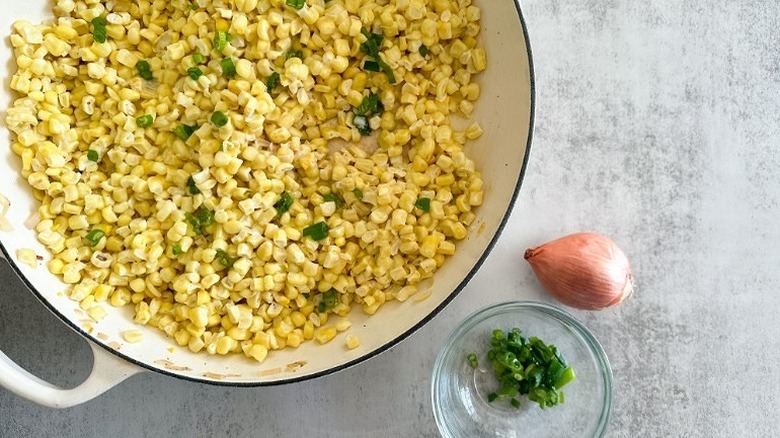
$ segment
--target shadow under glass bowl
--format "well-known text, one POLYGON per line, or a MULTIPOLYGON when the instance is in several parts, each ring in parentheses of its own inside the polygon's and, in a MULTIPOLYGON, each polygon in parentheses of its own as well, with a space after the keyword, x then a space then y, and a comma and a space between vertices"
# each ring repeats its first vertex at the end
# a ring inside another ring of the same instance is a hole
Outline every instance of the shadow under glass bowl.
POLYGON ((438 355, 434 365, 432 384, 432 404, 437 425, 444 438, 478 437, 591 438, 603 437, 610 416, 612 399, 612 373, 608 359, 602 347, 587 329, 566 312, 549 305, 526 301, 517 301, 498 304, 480 310, 465 319, 448 338, 438 355), (498 384, 487 356, 493 329, 508 331, 515 327, 520 328, 525 337, 538 337, 546 343, 555 345, 576 374, 576 379, 564 387, 565 403, 543 410, 523 396, 520 409, 511 407, 508 402, 498 400, 488 404, 487 394, 497 389, 498 384), (475 370, 465 357, 470 353, 476 353, 479 365, 475 370))

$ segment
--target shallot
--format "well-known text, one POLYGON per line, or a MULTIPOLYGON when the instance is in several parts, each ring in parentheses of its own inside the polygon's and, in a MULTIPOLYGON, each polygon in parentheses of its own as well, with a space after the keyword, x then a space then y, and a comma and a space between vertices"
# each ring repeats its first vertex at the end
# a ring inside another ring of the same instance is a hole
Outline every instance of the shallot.
POLYGON ((576 233, 552 241, 537 247, 526 250, 524 257, 529 263, 546 291, 562 303, 575 308, 591 310, 599 310, 618 304, 631 295, 634 285, 629 262, 623 251, 608 237, 594 233, 576 233))

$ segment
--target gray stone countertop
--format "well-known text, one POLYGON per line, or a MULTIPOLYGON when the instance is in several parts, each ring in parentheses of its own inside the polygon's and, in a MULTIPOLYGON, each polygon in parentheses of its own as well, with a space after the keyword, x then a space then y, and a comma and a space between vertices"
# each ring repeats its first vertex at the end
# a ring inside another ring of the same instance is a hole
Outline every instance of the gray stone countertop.
MULTIPOLYGON (((639 286, 633 298, 617 308, 595 313, 572 311, 598 336, 611 360, 615 376, 614 407, 608 438, 778 436, 780 385, 774 382, 780 370, 780 128, 780 3, 771 1, 681 0, 527 0, 524 5, 537 69, 537 121, 530 165, 518 203, 498 245, 465 291, 427 326, 389 352, 345 372, 290 386, 255 389, 231 389, 191 383, 150 373, 134 376, 98 399, 70 410, 56 411, 40 407, 0 390, 0 437, 246 437, 438 437, 431 411, 429 388, 434 355, 456 322, 481 306, 511 298, 547 299, 521 255, 525 248, 573 231, 592 230, 611 235, 630 256, 639 286)), ((41 306, 4 263, 0 266, 0 348, 26 368, 61 385, 75 385, 87 375, 91 358, 87 345, 41 306)))

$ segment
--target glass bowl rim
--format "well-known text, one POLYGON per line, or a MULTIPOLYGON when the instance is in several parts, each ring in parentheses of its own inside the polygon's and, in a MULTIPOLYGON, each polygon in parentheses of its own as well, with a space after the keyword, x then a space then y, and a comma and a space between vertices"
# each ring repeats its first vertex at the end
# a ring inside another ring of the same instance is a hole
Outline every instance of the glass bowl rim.
POLYGON ((442 373, 445 358, 457 342, 461 338, 479 323, 490 317, 513 310, 530 310, 553 318, 577 332, 584 341, 587 348, 597 362, 604 382, 604 394, 601 412, 596 430, 592 438, 601 438, 605 435, 612 408, 613 375, 610 363, 604 349, 592 333, 585 326, 564 310, 555 306, 545 303, 527 300, 516 300, 497 303, 482 308, 472 313, 460 322, 447 338, 437 354, 433 369, 431 387, 431 399, 434 416, 437 427, 442 436, 449 436, 449 430, 444 424, 438 400, 439 377, 442 373))

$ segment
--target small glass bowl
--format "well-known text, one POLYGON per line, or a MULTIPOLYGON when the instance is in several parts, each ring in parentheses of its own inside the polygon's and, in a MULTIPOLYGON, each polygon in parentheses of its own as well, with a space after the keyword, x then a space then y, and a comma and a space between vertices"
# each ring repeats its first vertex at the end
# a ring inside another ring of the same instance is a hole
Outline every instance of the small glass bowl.
POLYGON ((611 411, 612 393, 612 373, 608 359, 602 347, 587 329, 566 312, 549 305, 524 301, 497 304, 483 309, 471 315, 452 333, 439 353, 435 362, 432 381, 432 401, 435 419, 440 432, 444 438, 511 437, 527 437, 538 438, 551 437, 590 438, 604 435, 611 411), (505 399, 488 403, 487 394, 496 390, 499 385, 487 356, 493 329, 500 329, 506 332, 515 327, 520 328, 524 337, 536 336, 546 343, 555 345, 575 372, 576 379, 564 387, 565 403, 542 410, 524 396, 521 400, 521 408, 513 408, 505 399), (476 353, 479 366, 474 370, 467 359, 468 353, 476 353))

